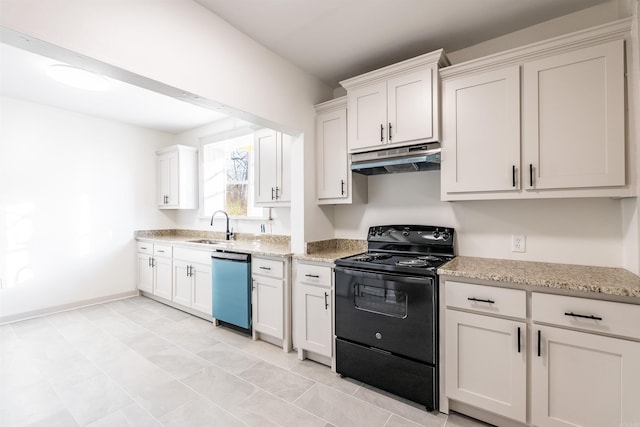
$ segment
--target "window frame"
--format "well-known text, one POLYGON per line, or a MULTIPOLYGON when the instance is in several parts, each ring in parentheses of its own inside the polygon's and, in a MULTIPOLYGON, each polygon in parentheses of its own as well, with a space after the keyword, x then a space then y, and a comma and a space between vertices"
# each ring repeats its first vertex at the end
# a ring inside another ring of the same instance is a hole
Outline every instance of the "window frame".
MULTIPOLYGON (((198 190, 199 204, 198 214, 200 219, 210 219, 211 215, 204 212, 204 153, 206 145, 214 144, 226 140, 248 135, 253 135, 255 131, 252 126, 245 126, 201 137, 200 136, 198 145, 199 181, 199 188, 198 190)), ((247 221, 268 221, 272 219, 271 214, 271 209, 267 207, 262 207, 263 216, 242 216, 230 215, 229 218, 232 219, 247 221)), ((255 169, 254 172, 254 186, 251 190, 255 192, 255 169)))

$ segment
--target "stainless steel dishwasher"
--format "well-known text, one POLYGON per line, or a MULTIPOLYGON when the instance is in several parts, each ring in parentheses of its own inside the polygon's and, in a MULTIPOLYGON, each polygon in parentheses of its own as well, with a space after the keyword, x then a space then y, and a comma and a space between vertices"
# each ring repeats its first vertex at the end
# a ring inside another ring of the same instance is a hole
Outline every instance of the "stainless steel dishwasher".
POLYGON ((251 307, 250 254, 227 252, 221 251, 212 253, 212 315, 217 325, 221 322, 243 329, 247 332, 251 332, 251 307))

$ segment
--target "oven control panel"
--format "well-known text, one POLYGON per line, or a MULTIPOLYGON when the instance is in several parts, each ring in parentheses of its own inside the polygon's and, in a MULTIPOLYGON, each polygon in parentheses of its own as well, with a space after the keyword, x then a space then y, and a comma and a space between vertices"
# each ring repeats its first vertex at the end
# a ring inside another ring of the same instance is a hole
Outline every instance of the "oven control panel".
POLYGON ((435 226, 411 225, 390 225, 388 226, 374 226, 369 228, 368 241, 373 242, 393 243, 394 242, 434 244, 452 245, 454 231, 452 228, 435 226))

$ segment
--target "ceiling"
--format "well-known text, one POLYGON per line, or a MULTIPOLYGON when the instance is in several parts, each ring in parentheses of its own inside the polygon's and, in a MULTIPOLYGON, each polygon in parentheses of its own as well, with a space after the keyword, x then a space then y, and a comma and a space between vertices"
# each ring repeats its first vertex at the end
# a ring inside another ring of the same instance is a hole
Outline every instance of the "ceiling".
MULTIPOLYGON (((337 87, 340 80, 440 48, 450 52, 547 20, 610 0, 194 0, 261 44, 333 87, 337 87)), ((225 117, 218 112, 113 79, 113 90, 105 92, 88 92, 63 85, 51 79, 44 70, 58 61, 0 43, 0 95, 21 99, 175 134, 207 124, 225 117)))
POLYGON ((450 52, 554 18, 598 4, 609 0, 194 0, 266 47, 333 87, 338 87, 338 81, 441 48, 450 52))

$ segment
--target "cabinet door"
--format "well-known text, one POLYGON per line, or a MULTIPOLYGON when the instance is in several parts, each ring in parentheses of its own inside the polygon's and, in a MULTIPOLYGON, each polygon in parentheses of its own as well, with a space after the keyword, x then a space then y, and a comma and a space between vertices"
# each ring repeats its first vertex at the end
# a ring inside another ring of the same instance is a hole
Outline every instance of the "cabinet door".
POLYGON ((192 264, 192 277, 193 283, 191 307, 210 316, 212 315, 212 291, 211 266, 206 264, 192 264))
POLYGON ((191 308, 192 300, 192 279, 190 273, 191 266, 188 262, 180 260, 173 260, 173 293, 172 300, 177 303, 191 308))
POLYGON ((624 42, 619 40, 530 62, 524 64, 523 83, 524 87, 523 122, 525 189, 549 189, 616 186, 625 185, 624 72, 624 42))
POLYGON ((256 173, 255 176, 255 189, 256 193, 255 198, 256 203, 271 202, 275 200, 275 189, 277 185, 278 152, 278 137, 277 132, 270 129, 264 129, 255 133, 254 140, 255 162, 256 173))
POLYGON ((253 299, 252 303, 253 313, 253 317, 252 321, 255 331, 268 334, 269 335, 281 339, 283 338, 283 324, 284 320, 283 301, 284 297, 283 290, 283 280, 275 279, 259 276, 253 276, 253 299))
POLYGON ((154 295, 171 300, 172 298, 172 258, 154 257, 155 265, 154 295))
POLYGON ((178 156, 178 151, 159 155, 157 159, 158 197, 158 206, 162 208, 172 208, 178 206, 178 187, 179 183, 178 156))
POLYGON ((347 130, 346 122, 347 118, 347 109, 340 109, 317 116, 317 156, 316 160, 317 168, 317 190, 319 199, 337 199, 349 197, 348 173, 347 130))
POLYGON ((522 422, 526 422, 526 356, 525 345, 526 323, 450 310, 446 310, 446 392, 448 397, 522 422))
POLYGON ((531 368, 532 386, 532 423, 540 427, 577 426, 590 427, 636 425, 640 424, 640 343, 602 336, 550 327, 542 327, 535 325, 531 340, 532 358, 531 368), (538 343, 538 331, 540 331, 540 342, 538 343), (538 344, 541 349, 538 357, 538 344))
POLYGON ((296 284, 296 298, 295 305, 296 309, 295 313, 296 337, 297 345, 302 348, 328 357, 332 356, 331 300, 331 292, 330 288, 326 288, 301 284, 296 284))
POLYGON ((443 81, 443 120, 442 157, 442 181, 443 193, 481 192, 518 190, 520 185, 520 76, 518 65, 471 76, 443 81))
POLYGON ((148 254, 138 253, 137 257, 138 263, 137 261, 138 266, 137 271, 138 275, 137 280, 137 286, 139 290, 148 292, 153 293, 153 282, 154 270, 152 266, 152 256, 148 254))
POLYGON ((434 139, 433 104, 433 71, 431 67, 398 76, 387 81, 388 108, 387 117, 387 137, 388 143, 402 143, 421 140, 434 139))
POLYGON ((276 200, 279 202, 291 202, 291 196, 291 136, 284 134, 278 133, 279 138, 278 151, 277 180, 276 200))
POLYGON ((384 148, 380 145, 385 143, 387 139, 387 101, 386 82, 383 81, 354 89, 348 92, 348 146, 350 151, 366 149, 367 148, 384 148))

